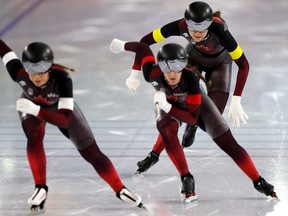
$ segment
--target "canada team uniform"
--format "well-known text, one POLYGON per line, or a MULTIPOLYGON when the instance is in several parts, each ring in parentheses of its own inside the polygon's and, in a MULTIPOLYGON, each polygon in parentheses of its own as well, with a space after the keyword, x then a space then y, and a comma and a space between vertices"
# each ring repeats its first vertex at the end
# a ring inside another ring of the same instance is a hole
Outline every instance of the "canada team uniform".
POLYGON ((117 197, 128 203, 139 207, 143 207, 140 196, 132 193, 127 189, 124 186, 109 158, 100 151, 92 132, 84 116, 73 98, 73 88, 71 78, 65 67, 57 64, 53 64, 49 71, 43 73, 49 73, 49 78, 48 82, 40 87, 35 86, 29 77, 29 75, 24 68, 22 63, 11 49, 0 38, 0 55, 7 70, 13 81, 19 84, 22 89, 22 93, 20 97, 27 99, 35 104, 40 106, 40 110, 37 116, 20 112, 19 115, 22 125, 23 130, 27 138, 27 156, 33 176, 35 184, 35 192, 28 200, 28 204, 32 204, 31 209, 38 211, 43 209, 47 197, 48 187, 46 184, 46 156, 43 141, 45 133, 45 128, 46 122, 50 123, 58 127, 61 132, 73 143, 83 158, 92 165, 101 178, 107 182, 115 192, 117 197), (132 201, 131 196, 133 196, 133 201, 132 201))

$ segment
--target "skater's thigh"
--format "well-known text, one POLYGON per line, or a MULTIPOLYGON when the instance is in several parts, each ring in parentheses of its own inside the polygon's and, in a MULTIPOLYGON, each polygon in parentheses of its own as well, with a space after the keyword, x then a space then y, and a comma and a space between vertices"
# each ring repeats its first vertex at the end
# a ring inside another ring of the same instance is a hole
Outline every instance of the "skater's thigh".
POLYGON ((207 95, 203 93, 202 96, 202 102, 201 106, 200 115, 201 119, 204 124, 204 127, 206 131, 212 139, 214 139, 225 133, 229 128, 226 121, 225 120, 216 106, 213 102, 207 95))
POLYGON ((211 72, 207 73, 207 79, 211 80, 211 85, 207 87, 208 92, 215 91, 227 92, 228 94, 230 91, 231 83, 232 65, 231 63, 225 63, 215 66, 211 72))
POLYGON ((72 113, 69 127, 66 129, 61 129, 61 131, 65 136, 69 138, 79 151, 80 150, 85 149, 95 142, 95 139, 92 131, 86 119, 77 104, 75 102, 73 113, 72 113))

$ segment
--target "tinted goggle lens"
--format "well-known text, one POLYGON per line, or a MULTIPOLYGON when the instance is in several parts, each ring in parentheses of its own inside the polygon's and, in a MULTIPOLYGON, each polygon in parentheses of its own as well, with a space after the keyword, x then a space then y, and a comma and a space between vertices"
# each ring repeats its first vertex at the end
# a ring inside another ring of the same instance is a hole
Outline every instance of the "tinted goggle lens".
POLYGON ((198 23, 191 21, 193 20, 186 20, 188 19, 185 20, 187 25, 189 29, 193 31, 202 32, 208 29, 209 25, 210 26, 212 22, 212 20, 205 20, 202 22, 198 23))
POLYGON ((30 62, 26 61, 28 62, 23 62, 23 66, 26 72, 30 74, 36 74, 36 73, 38 74, 45 73, 49 70, 52 65, 52 61, 42 61, 35 63, 30 62))
POLYGON ((183 60, 176 59, 178 60, 159 61, 158 64, 162 72, 167 73, 172 72, 172 71, 177 73, 182 71, 186 66, 187 64, 187 60, 183 59, 183 60))

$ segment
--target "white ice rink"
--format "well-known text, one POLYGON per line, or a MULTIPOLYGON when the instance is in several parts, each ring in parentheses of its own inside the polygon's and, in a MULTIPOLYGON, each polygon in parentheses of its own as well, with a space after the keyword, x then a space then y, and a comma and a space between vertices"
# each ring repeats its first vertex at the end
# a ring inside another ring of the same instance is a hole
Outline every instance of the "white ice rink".
MULTIPOLYGON (((255 190, 251 181, 236 165, 233 161, 212 142, 208 135, 198 129, 195 143, 185 151, 190 169, 196 181, 196 191, 199 198, 197 202, 186 204, 180 193, 181 182, 178 173, 165 153, 161 154, 160 161, 150 170, 137 178, 132 175, 137 169, 136 163, 147 155, 156 139, 158 133, 155 127, 153 101, 154 89, 142 79, 141 85, 137 92, 133 94, 125 87, 125 79, 129 76, 134 57, 133 53, 114 54, 109 51, 109 45, 114 37, 127 41, 138 41, 143 36, 154 29, 183 16, 186 7, 191 1, 162 0, 0 0, 0 36, 20 57, 24 46, 33 41, 42 41, 50 44, 54 51, 56 62, 75 68, 78 72, 71 74, 74 81, 74 97, 80 106, 93 130, 99 147, 111 159, 124 183, 128 188, 140 194, 149 211, 143 211, 129 206, 120 201, 109 186, 97 175, 92 167, 81 158, 77 150, 54 126, 48 125, 45 140, 45 145, 47 156, 47 183, 49 187, 45 216, 99 216, 136 216, 140 215, 171 216, 286 216, 288 209, 288 72, 288 0, 230 0, 208 1, 214 10, 220 10, 232 33, 244 51, 250 63, 250 72, 242 98, 242 105, 249 117, 248 123, 239 128, 230 128, 235 137, 251 156, 261 175, 274 186, 281 201, 275 202, 255 190)), ((26 156, 26 139, 22 131, 15 108, 15 103, 21 92, 19 86, 13 83, 1 62, 0 72, 0 216, 15 216, 30 215, 27 200, 33 192, 34 184, 26 156)), ((160 45, 173 41, 185 45, 186 41, 181 38, 171 38, 151 48, 156 52, 160 45)), ((234 63, 232 91, 234 87, 237 67, 234 63)), ((223 115, 227 120, 230 100, 223 115)), ((180 131, 179 138, 183 135, 184 126, 180 131)))

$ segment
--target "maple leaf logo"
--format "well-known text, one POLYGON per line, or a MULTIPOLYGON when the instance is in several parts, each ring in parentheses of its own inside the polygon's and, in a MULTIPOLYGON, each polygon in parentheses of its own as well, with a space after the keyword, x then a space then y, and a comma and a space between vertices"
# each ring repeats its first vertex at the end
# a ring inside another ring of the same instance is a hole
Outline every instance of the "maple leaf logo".
POLYGON ((50 101, 45 98, 42 97, 42 95, 38 95, 40 96, 34 97, 34 100, 36 103, 48 105, 52 105, 53 103, 53 101, 50 101))

